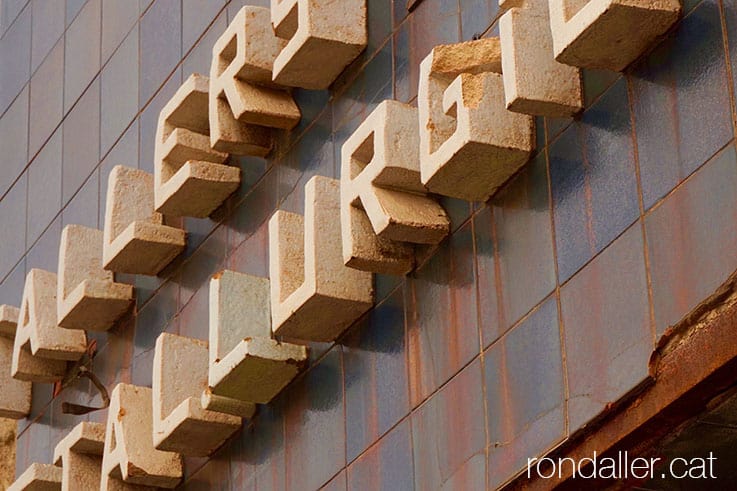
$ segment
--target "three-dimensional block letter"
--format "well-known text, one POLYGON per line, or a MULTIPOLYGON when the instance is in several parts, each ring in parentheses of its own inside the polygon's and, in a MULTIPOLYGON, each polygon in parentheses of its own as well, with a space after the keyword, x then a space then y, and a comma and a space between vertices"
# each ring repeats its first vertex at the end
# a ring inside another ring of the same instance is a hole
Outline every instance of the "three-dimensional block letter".
POLYGON ((50 464, 45 464, 33 463, 8 487, 7 491, 60 491, 62 480, 62 470, 59 468, 50 464))
POLYGON ((59 326, 64 328, 97 331, 105 331, 112 327, 115 323, 131 306, 134 298, 132 285, 114 282, 114 273, 102 269, 103 245, 103 231, 78 225, 68 225, 63 229, 60 242, 57 293, 57 314, 59 326))
POLYGON ((58 326, 56 293, 57 285, 57 274, 39 269, 32 269, 26 276, 18 325, 15 337, 12 360, 12 376, 19 380, 49 383, 60 380, 65 375, 66 361, 77 361, 85 352, 87 343, 85 331, 64 329, 58 326))
POLYGON ((0 305, 0 335, 12 339, 15 337, 19 315, 20 310, 16 307, 8 305, 0 305))
POLYGON ((436 46, 420 66, 420 84, 417 97, 420 123, 420 157, 422 181, 430 191, 447 196, 473 201, 485 201, 527 161, 534 147, 534 119, 529 116, 508 111, 504 97, 504 86, 501 73, 501 52, 499 39, 493 38, 456 44, 436 46))
POLYGON ((550 117, 561 117, 570 116, 580 111, 583 106, 582 87, 580 69, 555 61, 547 0, 500 0, 500 6, 509 9, 499 20, 502 60, 502 70, 506 103, 509 110, 520 113, 550 117))
POLYGON ((186 235, 184 230, 164 225, 164 216, 154 211, 154 176, 144 171, 122 166, 115 166, 110 173, 107 192, 104 233, 103 258, 104 269, 121 273, 156 275, 176 257, 184 249, 186 235))
POLYGON ((437 244, 449 233, 449 219, 444 209, 427 194, 420 175, 418 114, 416 109, 396 101, 383 101, 364 121, 342 147, 341 190, 341 222, 343 257, 345 264, 353 268, 371 272, 404 275, 414 267, 414 244, 437 244))
POLYGON ((70 431, 56 446, 54 452, 54 464, 62 468, 61 491, 98 490, 100 485, 102 459, 105 437, 105 425, 99 423, 81 422, 70 431))
POLYGON ((157 339, 155 347, 152 388, 153 392, 153 436, 155 449, 172 452, 177 452, 187 456, 209 456, 240 428, 242 421, 240 417, 206 410, 201 406, 201 395, 207 386, 208 366, 208 344, 203 341, 167 333, 162 333, 157 339))
POLYGON ((31 408, 32 386, 31 382, 16 379, 11 376, 12 359, 15 333, 17 326, 19 311, 16 307, 5 305, 0 305, 0 389, 0 418, 21 419, 28 415, 31 408))
POLYGON ((549 0, 550 23, 553 39, 555 58, 560 62, 577 67, 603 68, 621 72, 679 19, 682 9, 680 0, 549 0))
POLYGON ((152 405, 152 390, 149 388, 120 383, 112 391, 107 420, 100 486, 101 491, 132 490, 127 485, 175 488, 179 483, 183 474, 182 458, 178 453, 160 451, 154 448, 153 442, 152 405))
POLYGON ((340 218, 340 196, 339 181, 317 175, 308 181, 305 187, 305 216, 279 210, 273 215, 269 223, 269 242, 270 260, 272 327, 276 335, 312 341, 332 341, 369 309, 373 304, 372 274, 346 267, 342 256, 340 218))
POLYGON ((155 209, 165 215, 198 217, 203 218, 210 215, 240 184, 240 168, 224 164, 229 154, 210 149, 209 112, 209 78, 198 74, 192 74, 177 91, 160 113, 157 129, 155 156, 155 209))
POLYGON ((241 9, 214 46, 210 75, 210 123, 211 145, 215 149, 241 155, 265 156, 272 148, 272 128, 291 129, 300 121, 301 113, 289 92, 274 85, 272 79, 273 62, 285 42, 278 39, 271 28, 269 8, 246 6, 241 9))
POLYGON ((203 399, 214 409, 226 412, 242 413, 241 407, 247 409, 255 403, 269 403, 306 365, 308 352, 305 346, 280 342, 272 339, 271 319, 269 304, 270 287, 268 279, 230 271, 224 271, 214 276, 210 284, 210 326, 209 387, 203 399))
POLYGON ((339 1, 311 0, 271 0, 271 21, 277 36, 288 41, 274 62, 273 79, 278 84, 317 90, 327 89, 344 69, 364 50, 367 44, 367 13, 366 0, 343 0, 339 1))
POLYGON ((508 111, 506 106, 501 69, 500 43, 498 37, 450 45, 436 46, 421 64, 418 103, 420 130, 420 156, 422 181, 431 192, 471 201, 485 201, 510 177, 526 163, 534 147, 534 119, 530 116, 508 111))

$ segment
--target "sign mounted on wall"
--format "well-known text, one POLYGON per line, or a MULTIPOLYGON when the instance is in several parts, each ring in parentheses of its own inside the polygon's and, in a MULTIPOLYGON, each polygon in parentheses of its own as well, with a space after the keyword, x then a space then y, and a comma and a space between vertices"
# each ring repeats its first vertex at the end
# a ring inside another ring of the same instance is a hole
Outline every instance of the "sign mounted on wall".
MULTIPOLYGON (((269 279, 228 271, 218 273, 210 282, 210 342, 164 333, 156 343, 152 389, 120 383, 113 392, 106 429, 99 425, 80 426, 59 446, 57 459, 66 475, 79 457, 101 472, 89 474, 106 489, 142 486, 176 487, 183 474, 181 455, 209 456, 254 414, 257 404, 268 404, 304 370, 309 360, 307 342, 333 342, 374 306, 374 273, 404 275, 415 269, 417 251, 445 240, 451 228, 441 197, 484 202, 525 165, 535 150, 535 117, 572 116, 584 108, 581 67, 623 70, 676 22, 682 12, 679 0, 501 0, 500 37, 436 46, 420 64, 417 108, 392 100, 380 102, 342 146, 341 180, 315 175, 304 186, 304 215, 279 209, 269 220, 269 279), (179 375, 184 367, 193 375, 183 385, 179 375)), ((231 155, 269 156, 280 132, 293 130, 303 117, 291 88, 327 89, 367 46, 367 1, 272 0, 270 9, 243 7, 214 45, 209 77, 195 74, 188 78, 160 113, 156 139, 155 174, 117 165, 109 175, 104 232, 71 224, 62 231, 58 279, 55 273, 34 269, 26 277, 21 310, 0 307, 0 380, 12 388, 0 395, 0 416, 22 417, 30 411, 31 382, 52 383, 64 377, 67 362, 80 359, 87 347, 85 330, 104 331, 114 326, 133 304, 133 287, 114 281, 114 273, 157 275, 186 248, 186 232, 165 217, 207 217, 240 187, 240 169, 231 162, 231 155)), ((10 489, 26 489, 35 483, 62 484, 60 468, 33 464, 10 489)))

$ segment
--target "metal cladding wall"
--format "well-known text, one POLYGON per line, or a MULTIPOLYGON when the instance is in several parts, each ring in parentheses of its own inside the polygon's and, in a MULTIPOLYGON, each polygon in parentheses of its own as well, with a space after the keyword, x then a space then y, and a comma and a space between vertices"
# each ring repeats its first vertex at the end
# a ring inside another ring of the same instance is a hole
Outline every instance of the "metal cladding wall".
MULTIPOLYGON (((653 50, 622 73, 584 69, 585 111, 575 119, 537 119, 537 150, 529 164, 485 205, 443 198, 453 233, 415 272, 404 278, 376 275, 377 306, 334 344, 312 343, 310 368, 211 459, 187 459, 183 489, 393 489, 480 489, 499 486, 524 467, 528 457, 544 454, 643 383, 648 378, 648 361, 659 337, 737 270, 737 156, 734 145, 737 0, 686 1, 683 21, 653 50)), ((191 73, 208 73, 213 45, 242 4, 268 5, 268 1, 183 0, 3 0, 0 48, 0 228, 0 304, 19 305, 25 276, 32 267, 56 271, 61 228, 70 223, 102 228, 108 173, 117 164, 153 171, 156 122, 163 106, 191 73)), ((94 370, 110 389, 119 381, 151 387, 155 339, 164 331, 207 340, 208 284, 211 275, 223 269, 268 276, 268 220, 276 209, 303 212, 305 183, 314 175, 339 177, 341 145, 381 100, 394 99, 416 105, 419 63, 435 45, 497 34, 498 0, 424 0, 409 14, 404 0, 368 0, 369 47, 327 91, 294 90, 304 117, 295 129, 280 136, 270 159, 239 158, 244 182, 211 219, 182 219, 189 236, 185 254, 156 278, 119 275, 120 280, 136 284, 136 311, 108 334, 90 333, 99 347, 94 370)), ((50 463, 55 444, 82 419, 105 422, 106 410, 79 417, 61 414, 62 401, 90 404, 97 391, 82 382, 54 398, 51 384, 34 384, 32 415, 19 422, 16 476, 34 462, 50 463)))

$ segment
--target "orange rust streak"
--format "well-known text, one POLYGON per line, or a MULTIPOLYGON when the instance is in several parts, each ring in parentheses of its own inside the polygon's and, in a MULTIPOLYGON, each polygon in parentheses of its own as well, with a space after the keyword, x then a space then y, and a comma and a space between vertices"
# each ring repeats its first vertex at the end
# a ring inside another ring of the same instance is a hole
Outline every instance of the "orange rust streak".
MULTIPOLYGON (((665 436, 669 430, 704 410, 711 399, 733 385, 735 371, 737 367, 737 343, 724 343, 724 339, 733 339, 737 333, 737 301, 721 308, 704 321, 694 323, 686 336, 673 348, 656 359, 655 375, 656 383, 647 388, 639 397, 624 406, 589 434, 568 443, 552 454, 553 458, 565 456, 577 461, 596 452, 601 456, 632 448, 665 436)), ((570 479, 570 469, 563 469, 567 473, 560 479, 534 479, 528 482, 523 474, 504 489, 550 489, 558 487, 568 488, 574 484, 570 479)))

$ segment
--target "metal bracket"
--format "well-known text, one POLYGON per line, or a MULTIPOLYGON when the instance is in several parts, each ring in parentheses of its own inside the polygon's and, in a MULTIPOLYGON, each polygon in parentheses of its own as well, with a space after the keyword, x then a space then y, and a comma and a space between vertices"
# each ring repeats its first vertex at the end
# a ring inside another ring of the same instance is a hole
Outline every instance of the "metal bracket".
POLYGON ((62 412, 65 414, 82 415, 109 407, 110 403, 109 393, 104 385, 96 375, 91 370, 93 360, 96 353, 96 341, 92 341, 88 346, 87 351, 72 367, 67 373, 61 382, 55 395, 57 395, 80 379, 85 378, 89 379, 99 392, 103 402, 102 406, 98 407, 81 405, 68 402, 62 402, 62 412))

